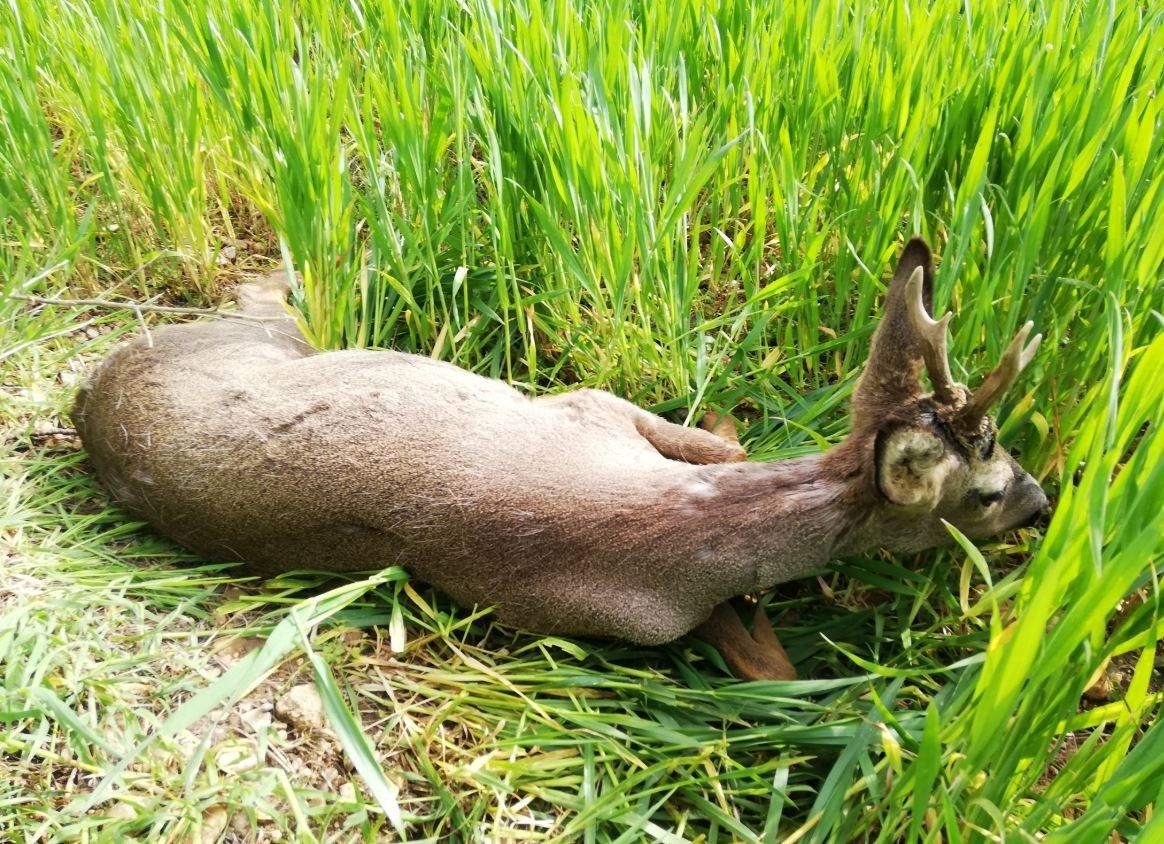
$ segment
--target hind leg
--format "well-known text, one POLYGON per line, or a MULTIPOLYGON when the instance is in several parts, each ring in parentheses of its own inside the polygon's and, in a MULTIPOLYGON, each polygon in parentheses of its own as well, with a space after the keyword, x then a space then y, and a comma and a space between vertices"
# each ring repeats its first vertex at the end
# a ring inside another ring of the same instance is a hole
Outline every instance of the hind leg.
POLYGON ((281 268, 258 277, 239 286, 235 291, 239 314, 245 318, 252 329, 263 331, 270 340, 290 351, 305 355, 314 351, 305 338, 287 302, 291 289, 291 276, 285 269, 281 268))
POLYGON ((283 267, 264 275, 258 276, 240 285, 235 292, 239 313, 259 318, 288 318, 286 303, 291 290, 291 276, 283 267))
POLYGON ((636 417, 636 429, 658 451, 665 457, 690 463, 705 464, 746 461, 747 455, 738 442, 722 436, 717 432, 711 432, 697 428, 690 428, 674 424, 646 411, 641 411, 641 416, 636 417))
POLYGON ((571 392, 534 399, 541 404, 560 407, 581 418, 592 417, 596 423, 602 420, 615 421, 620 427, 629 422, 637 433, 659 453, 666 458, 694 464, 707 464, 743 461, 748 457, 738 443, 708 431, 674 424, 625 400, 604 391, 589 389, 580 389, 571 392))
POLYGON ((700 428, 709 432, 729 443, 739 445, 738 422, 730 412, 724 413, 709 412, 704 415, 699 424, 700 428))
POLYGON ((730 413, 719 414, 712 412, 705 414, 696 429, 675 425, 644 411, 644 415, 649 418, 638 421, 639 430, 664 456, 696 463, 742 462, 747 460, 747 454, 740 445, 736 421, 730 413))

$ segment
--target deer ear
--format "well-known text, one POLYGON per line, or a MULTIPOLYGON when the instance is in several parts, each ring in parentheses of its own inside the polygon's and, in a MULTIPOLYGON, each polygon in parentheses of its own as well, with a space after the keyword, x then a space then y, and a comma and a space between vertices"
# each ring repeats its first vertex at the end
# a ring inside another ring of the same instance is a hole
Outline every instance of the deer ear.
POLYGON ((915 237, 906 245, 887 293, 882 320, 874 335, 868 362, 854 394, 854 415, 880 422, 886 408, 898 406, 923 394, 920 374, 923 363, 921 342, 909 316, 905 295, 907 282, 914 271, 920 268, 923 274, 922 293, 927 312, 932 312, 932 254, 924 240, 915 237))
POLYGON ((929 429, 907 426, 878 431, 875 443, 876 480, 878 489, 891 503, 919 511, 931 511, 941 499, 943 483, 952 465, 947 457, 945 440, 929 429))

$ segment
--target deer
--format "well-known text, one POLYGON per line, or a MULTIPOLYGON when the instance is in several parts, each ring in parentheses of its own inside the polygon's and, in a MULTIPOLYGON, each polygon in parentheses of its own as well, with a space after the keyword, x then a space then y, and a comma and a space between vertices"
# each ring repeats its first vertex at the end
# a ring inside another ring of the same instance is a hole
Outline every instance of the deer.
POLYGON ((997 427, 989 412, 1033 358, 1041 339, 1026 322, 975 391, 953 380, 947 353, 949 314, 932 319, 933 257, 924 239, 912 239, 901 252, 865 367, 851 397, 851 433, 821 454, 769 462, 750 460, 739 443, 734 417, 708 415, 704 427, 681 427, 608 392, 587 388, 534 397, 446 362, 392 350, 317 351, 306 342, 287 303, 293 278, 282 270, 237 288, 237 318, 167 325, 127 343, 102 362, 80 390, 71 415, 98 476, 118 504, 176 542, 209 559, 239 561, 252 573, 269 576, 292 570, 362 571, 399 565, 464 606, 492 606, 499 623, 535 633, 614 639, 651 647, 693 634, 717 649, 731 673, 743 680, 790 680, 798 676, 760 602, 749 630, 731 601, 822 571, 830 560, 878 549, 907 555, 952 542, 947 523, 976 541, 1031 524, 1049 507, 1038 482, 996 441, 997 427))

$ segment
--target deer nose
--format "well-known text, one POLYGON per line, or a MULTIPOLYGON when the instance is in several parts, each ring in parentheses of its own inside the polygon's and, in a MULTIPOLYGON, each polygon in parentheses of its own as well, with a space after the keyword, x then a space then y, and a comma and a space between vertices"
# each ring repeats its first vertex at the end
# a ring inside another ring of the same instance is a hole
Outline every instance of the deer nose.
POLYGON ((1045 528, 1049 523, 1052 510, 1049 503, 1039 509, 1034 511, 1026 521, 1019 525, 1019 527, 1034 527, 1045 528))
POLYGON ((1020 522, 1019 527, 1025 527, 1044 526, 1049 523, 1049 519, 1052 509, 1049 499, 1033 477, 1028 474, 1021 479, 1022 488, 1016 491, 1019 496, 1018 500, 1022 501, 1029 513, 1027 517, 1020 522))
POLYGON ((1053 508, 1052 504, 1042 489, 1036 486, 1034 493, 1033 509, 1030 516, 1021 526, 1024 527, 1046 527, 1049 523, 1053 508))

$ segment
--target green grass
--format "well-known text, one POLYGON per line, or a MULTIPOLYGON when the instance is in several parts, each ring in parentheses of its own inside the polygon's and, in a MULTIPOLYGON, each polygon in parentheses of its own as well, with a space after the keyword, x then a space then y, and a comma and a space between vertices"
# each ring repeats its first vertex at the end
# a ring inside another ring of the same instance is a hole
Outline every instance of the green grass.
POLYGON ((222 1, 202 8, 173 0, 14 0, 0 8, 0 461, 0 838, 16 840, 274 840, 464 839, 909 841, 1158 839, 1164 770, 1157 583, 1164 533, 1164 315, 1164 14, 1151 3, 757 3, 440 0, 427 4, 222 1), (1049 529, 905 559, 880 554, 836 563, 821 579, 783 586, 765 600, 804 681, 741 685, 698 643, 654 649, 521 635, 450 603, 396 570, 339 585, 310 574, 250 585, 214 561, 196 561, 111 507, 65 427, 75 381, 137 325, 132 313, 43 308, 9 294, 78 295, 210 305, 239 277, 285 259, 301 272, 304 323, 319 346, 387 346, 430 353, 537 393, 577 385, 604 387, 681 421, 715 408, 741 407, 748 451, 763 459, 793 456, 838 442, 895 251, 914 232, 938 244, 937 306, 954 309, 954 373, 974 383, 1028 317, 1048 340, 1000 411, 1001 438, 1059 499, 1049 529), (329 727, 301 732, 270 718, 263 705, 302 682, 319 688, 329 727), (1105 702, 1082 697, 1105 670, 1114 688, 1105 702))

